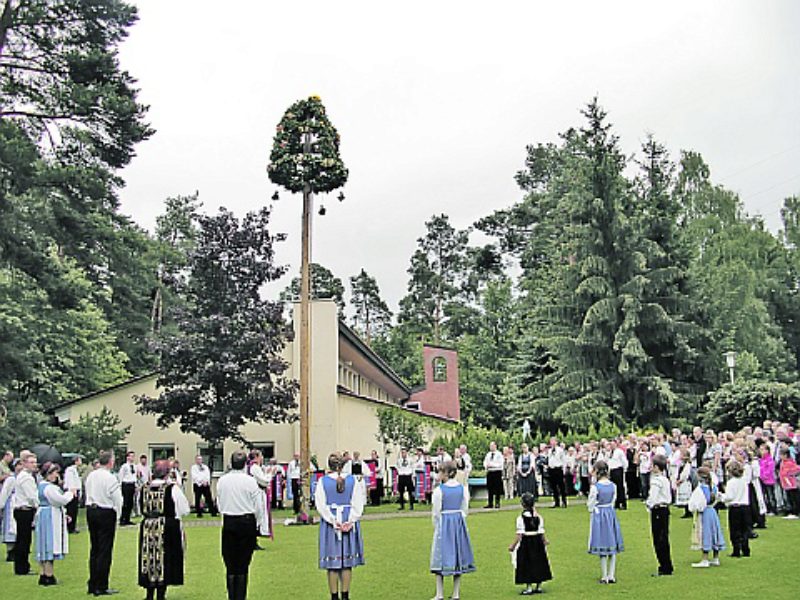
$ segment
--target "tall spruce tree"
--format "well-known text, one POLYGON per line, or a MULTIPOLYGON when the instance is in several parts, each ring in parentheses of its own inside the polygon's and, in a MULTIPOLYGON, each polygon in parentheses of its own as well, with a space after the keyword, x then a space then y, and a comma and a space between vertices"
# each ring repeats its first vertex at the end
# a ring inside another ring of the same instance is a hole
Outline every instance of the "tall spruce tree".
MULTIPOLYGON (((310 263, 310 291, 311 299, 332 299, 336 303, 339 317, 344 319, 345 302, 344 297, 345 289, 342 280, 326 267, 317 263, 310 263)), ((294 302, 299 300, 301 283, 300 277, 295 277, 287 287, 281 292, 280 299, 284 302, 294 302)))
POLYGON ((371 276, 362 268, 359 274, 350 278, 351 292, 351 304, 354 310, 353 323, 355 328, 364 338, 369 346, 375 338, 382 338, 387 334, 391 326, 392 314, 387 305, 380 295, 380 290, 375 278, 371 276))

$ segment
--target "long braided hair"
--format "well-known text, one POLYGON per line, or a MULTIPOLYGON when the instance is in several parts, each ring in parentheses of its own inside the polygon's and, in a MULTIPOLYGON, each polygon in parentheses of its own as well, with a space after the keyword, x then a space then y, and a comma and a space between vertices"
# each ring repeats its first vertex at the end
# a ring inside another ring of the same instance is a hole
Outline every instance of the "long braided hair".
POLYGON ((343 464, 342 456, 337 452, 332 452, 328 458, 328 467, 331 472, 337 473, 337 481, 336 488, 338 493, 344 492, 345 486, 345 479, 341 476, 341 471, 343 464))

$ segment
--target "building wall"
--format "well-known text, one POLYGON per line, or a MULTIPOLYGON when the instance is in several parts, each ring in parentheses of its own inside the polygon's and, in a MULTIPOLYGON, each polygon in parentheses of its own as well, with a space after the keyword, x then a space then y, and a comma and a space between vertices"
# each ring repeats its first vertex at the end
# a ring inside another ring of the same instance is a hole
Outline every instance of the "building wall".
POLYGON ((425 384, 424 389, 414 392, 409 399, 409 403, 418 405, 422 412, 445 416, 460 421, 460 396, 458 362, 458 356, 455 350, 426 345, 423 349, 425 384), (444 359, 446 367, 446 381, 435 381, 434 372, 434 363, 435 359, 444 359))

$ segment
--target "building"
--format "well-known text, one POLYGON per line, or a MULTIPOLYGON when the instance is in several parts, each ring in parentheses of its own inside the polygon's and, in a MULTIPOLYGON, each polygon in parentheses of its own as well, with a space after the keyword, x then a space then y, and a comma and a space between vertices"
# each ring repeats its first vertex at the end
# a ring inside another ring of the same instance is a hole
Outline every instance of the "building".
MULTIPOLYGON (((426 388, 415 392, 337 316, 337 308, 333 300, 312 301, 311 325, 312 378, 310 392, 310 429, 311 453, 322 464, 329 453, 335 450, 360 451, 365 458, 374 449, 380 453, 396 449, 382 447, 378 439, 378 409, 388 407, 423 416, 425 437, 429 440, 453 427, 460 417, 457 377, 457 358, 453 350, 425 347, 426 388)), ((85 414, 97 414, 105 407, 121 418, 122 424, 132 429, 116 451, 119 458, 128 450, 147 455, 151 461, 174 456, 186 470, 197 454, 203 455, 215 474, 221 474, 231 453, 240 445, 230 440, 217 447, 209 447, 198 435, 182 433, 176 423, 165 429, 157 427, 155 416, 137 414, 134 397, 140 395, 157 396, 157 374, 153 373, 84 396, 57 406, 53 411, 58 423, 65 424, 75 421, 85 414)), ((272 424, 248 424, 243 429, 244 436, 267 457, 275 457, 282 462, 290 460, 295 452, 299 452, 299 422, 272 424)), ((299 343, 288 343, 284 350, 291 378, 299 379, 299 343)), ((295 305, 295 329, 299 328, 299 305, 295 305)))

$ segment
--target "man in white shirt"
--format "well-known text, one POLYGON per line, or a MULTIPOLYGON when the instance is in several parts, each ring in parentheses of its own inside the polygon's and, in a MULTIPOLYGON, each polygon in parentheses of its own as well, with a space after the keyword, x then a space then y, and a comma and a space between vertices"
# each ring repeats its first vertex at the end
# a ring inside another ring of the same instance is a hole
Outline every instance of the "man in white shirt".
POLYGON ((98 467, 87 476, 85 483, 86 518, 90 536, 90 549, 88 593, 97 596, 116 594, 117 590, 109 589, 109 576, 112 560, 117 518, 122 512, 123 500, 120 481, 111 472, 115 462, 112 452, 101 451, 98 458, 98 467))
POLYGON ((405 493, 408 492, 410 506, 410 510, 414 511, 415 491, 414 477, 415 469, 415 462, 408 456, 408 452, 406 448, 402 448, 396 464, 396 468, 398 479, 398 490, 400 506, 398 510, 404 510, 405 506, 405 493))
POLYGON ((301 474, 302 470, 301 468, 300 453, 294 453, 293 458, 287 465, 287 477, 289 481, 291 490, 294 514, 300 514, 302 497, 301 474))
POLYGON ((503 456, 497 449, 496 443, 494 441, 490 443, 489 451, 484 458, 484 465, 487 475, 488 504, 483 508, 500 508, 500 502, 504 492, 502 478, 502 472, 504 460, 503 456))
POLYGON ((197 455, 195 459, 195 463, 190 469, 194 495, 195 509, 197 514, 197 518, 203 518, 204 507, 209 509, 212 517, 217 516, 217 509, 214 503, 211 491, 211 472, 209 467, 203 463, 203 459, 201 455, 197 455), (205 507, 203 505, 203 500, 205 503, 205 507))
POLYGON ((67 491, 73 492, 73 498, 66 507, 66 511, 69 518, 67 526, 68 532, 72 534, 78 533, 77 522, 80 496, 82 495, 83 486, 79 470, 82 460, 80 456, 75 456, 72 464, 65 469, 63 487, 67 491))
POLYGON ((126 463, 122 465, 119 471, 118 476, 121 487, 121 491, 123 499, 123 503, 120 518, 120 526, 132 525, 131 516, 134 506, 134 501, 136 494, 137 475, 136 471, 137 467, 135 463, 135 454, 132 450, 126 453, 126 463))
POLYGON ((670 506, 672 499, 671 484, 665 474, 667 467, 667 458, 661 455, 655 455, 652 461, 649 494, 645 502, 646 506, 650 512, 651 528, 654 548, 659 565, 658 570, 653 576, 668 576, 673 574, 669 536, 669 528, 670 506))
POLYGON ((257 534, 267 534, 265 494, 254 479, 244 471, 247 458, 244 452, 236 451, 231 458, 231 470, 220 478, 217 485, 217 499, 219 509, 223 516, 222 539, 222 554, 226 569, 227 587, 229 600, 244 600, 246 596, 249 568, 257 542, 257 534))
POLYGON ((16 540, 14 550, 14 575, 27 575, 31 572, 29 559, 34 518, 39 504, 38 490, 36 480, 37 466, 37 460, 36 456, 28 452, 21 458, 23 466, 22 471, 16 476, 15 493, 13 499, 13 517, 16 523, 16 540))
POLYGON ((550 441, 549 453, 547 458, 548 476, 551 486, 554 502, 554 509, 560 506, 567 508, 566 490, 564 476, 564 469, 566 462, 566 456, 563 448, 554 436, 550 441))
POLYGON ((616 440, 610 441, 611 451, 611 456, 608 462, 610 473, 610 478, 616 487, 616 492, 615 509, 627 510, 627 501, 624 480, 625 478, 624 473, 628 466, 628 460, 625 452, 616 440))
POLYGON ((473 465, 469 454, 467 450, 467 445, 462 444, 459 448, 464 464, 465 477, 467 481, 468 480, 473 469, 473 465))

